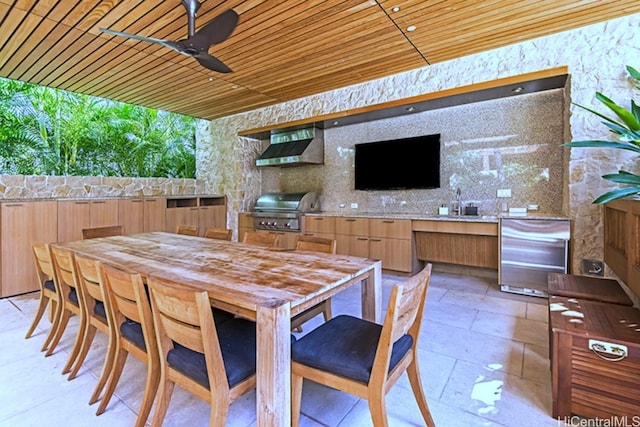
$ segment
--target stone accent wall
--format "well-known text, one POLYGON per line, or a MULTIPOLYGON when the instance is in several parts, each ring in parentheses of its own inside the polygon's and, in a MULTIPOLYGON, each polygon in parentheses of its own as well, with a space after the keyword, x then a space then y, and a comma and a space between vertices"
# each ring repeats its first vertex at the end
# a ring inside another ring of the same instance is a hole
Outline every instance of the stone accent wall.
MULTIPOLYGON (((235 212, 245 210, 264 189, 282 185, 277 178, 255 168, 254 161, 261 147, 258 142, 238 137, 237 133, 241 131, 380 103, 560 66, 568 66, 571 77, 565 101, 567 108, 563 113, 568 125, 563 131, 566 140, 606 138, 608 133, 597 118, 568 102, 573 102, 602 110, 594 98, 595 91, 602 92, 623 105, 627 105, 634 94, 623 67, 628 64, 640 68, 640 63, 633 63, 640 55, 640 14, 629 16, 441 63, 361 84, 340 89, 213 121, 200 129, 198 147, 198 178, 205 181, 208 192, 227 194, 230 202, 230 226, 235 227, 235 212)), ((573 219, 572 266, 574 272, 579 272, 579 262, 581 258, 598 259, 603 258, 601 207, 590 203, 596 196, 610 188, 611 184, 601 179, 601 175, 615 171, 622 167, 634 172, 638 170, 634 155, 596 149, 573 149, 564 161, 566 169, 563 177, 562 204, 563 213, 573 219)))
POLYGON ((51 176, 0 175, 0 200, 38 199, 55 198, 89 199, 93 198, 159 196, 173 196, 205 194, 205 185, 204 181, 192 179, 99 177, 51 176))

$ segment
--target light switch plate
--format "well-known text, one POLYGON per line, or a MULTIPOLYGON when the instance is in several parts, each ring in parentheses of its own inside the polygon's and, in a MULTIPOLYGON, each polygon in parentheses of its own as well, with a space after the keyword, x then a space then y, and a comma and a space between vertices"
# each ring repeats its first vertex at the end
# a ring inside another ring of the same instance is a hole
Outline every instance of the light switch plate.
POLYGON ((358 203, 351 203, 351 205, 350 205, 352 209, 357 209, 358 207, 358 203))
POLYGON ((497 189, 497 197, 502 198, 510 198, 511 196, 511 189, 497 189))

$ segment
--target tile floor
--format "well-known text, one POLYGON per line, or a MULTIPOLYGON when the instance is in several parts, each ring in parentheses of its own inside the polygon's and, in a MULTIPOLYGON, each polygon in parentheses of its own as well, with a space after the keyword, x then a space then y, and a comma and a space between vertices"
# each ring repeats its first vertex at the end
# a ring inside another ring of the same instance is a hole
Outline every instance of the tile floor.
MULTIPOLYGON (((552 402, 548 356, 546 299, 501 293, 494 278, 462 275, 435 271, 429 288, 419 349, 423 382, 434 420, 439 427, 500 426, 528 427, 560 426, 550 415, 552 402)), ((99 332, 82 370, 71 382, 60 373, 73 343, 76 322, 70 325, 55 353, 46 359, 39 350, 49 325, 46 319, 32 338, 25 341, 24 337, 37 305, 37 293, 0 300, 0 427, 31 426, 132 426, 142 394, 145 366, 130 356, 116 392, 105 413, 98 417, 94 415, 97 405, 89 406, 87 402, 101 370, 107 339, 99 332)), ((306 381, 303 393, 301 425, 308 427, 327 426, 354 427, 371 425, 366 402, 340 392, 306 381)), ((424 426, 405 374, 386 396, 391 426, 424 426)), ((202 426, 208 423, 209 406, 177 387, 164 426, 202 426)), ((228 419, 228 426, 254 426, 256 421, 255 393, 251 392, 232 404, 228 419)), ((360 314, 359 287, 355 286, 334 297, 333 313, 360 314)), ((384 275, 383 290, 383 306, 387 303, 390 287, 403 277, 384 275)), ((318 317, 305 325, 306 332, 322 320, 318 317)))

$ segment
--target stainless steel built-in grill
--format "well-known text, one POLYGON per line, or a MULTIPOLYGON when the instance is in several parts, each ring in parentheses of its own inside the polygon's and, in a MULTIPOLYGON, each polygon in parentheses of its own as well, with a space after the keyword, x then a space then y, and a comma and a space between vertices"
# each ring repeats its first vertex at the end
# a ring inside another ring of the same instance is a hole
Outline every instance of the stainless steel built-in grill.
POLYGON ((266 193, 259 197, 252 213, 253 218, 254 228, 258 230, 272 230, 297 232, 301 231, 301 216, 309 212, 316 212, 320 210, 320 206, 317 193, 311 192, 306 192, 304 193, 266 193))

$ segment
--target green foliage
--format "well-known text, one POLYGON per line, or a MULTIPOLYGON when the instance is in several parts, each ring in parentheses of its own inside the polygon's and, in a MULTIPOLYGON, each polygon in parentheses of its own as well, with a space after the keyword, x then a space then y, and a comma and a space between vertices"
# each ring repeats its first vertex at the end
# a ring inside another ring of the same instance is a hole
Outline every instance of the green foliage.
MULTIPOLYGON (((612 111, 618 119, 612 118, 587 107, 578 104, 574 104, 592 113, 603 119, 603 123, 617 139, 617 141, 607 140, 596 140, 574 141, 564 144, 568 147, 588 147, 607 148, 627 150, 640 154, 640 107, 631 99, 631 110, 625 109, 601 93, 596 92, 596 99, 612 111)), ((605 175, 601 178, 626 186, 604 193, 596 198, 592 203, 605 203, 633 195, 640 194, 640 176, 620 169, 617 173, 605 175)), ((640 89, 640 72, 628 65, 626 68, 633 81, 636 88, 640 89)))
POLYGON ((34 85, 6 79, 0 79, 0 174, 103 176, 164 177, 195 178, 195 118, 34 85))

